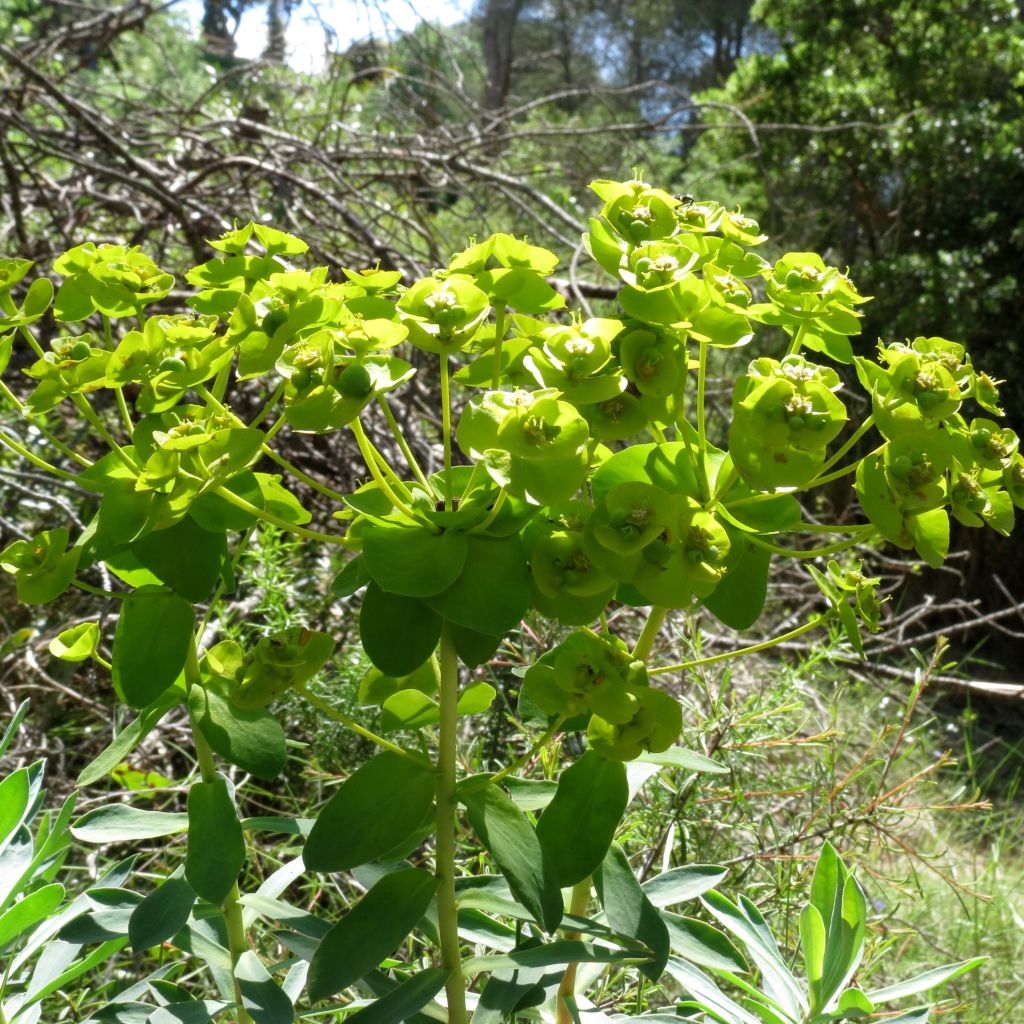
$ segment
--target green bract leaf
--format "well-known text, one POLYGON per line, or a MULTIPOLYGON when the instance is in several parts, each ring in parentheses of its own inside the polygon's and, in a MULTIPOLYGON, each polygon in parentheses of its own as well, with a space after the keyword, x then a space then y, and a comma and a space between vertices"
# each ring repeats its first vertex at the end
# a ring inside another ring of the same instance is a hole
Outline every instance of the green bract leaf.
POLYGON ((85 622, 63 631, 49 643, 48 648, 51 654, 62 660, 70 662, 80 662, 91 658, 95 655, 99 640, 99 625, 95 622, 85 622))
POLYGON ((31 541, 15 541, 0 553, 0 567, 15 576, 18 599, 27 604, 43 604, 53 600, 68 589, 74 576, 81 552, 80 548, 67 549, 69 534, 66 529, 60 528, 41 532, 31 541))
POLYGON ((425 598, 438 594, 452 585, 462 572, 467 557, 468 541, 466 534, 457 532, 435 532, 422 527, 395 526, 391 527, 368 525, 361 532, 366 571, 381 589, 404 596, 425 598))
POLYGON ((426 603, 436 612, 457 625, 491 636, 502 636, 517 626, 530 604, 530 578, 525 553, 518 537, 493 538, 469 536, 466 559, 459 577, 445 590, 426 599, 426 603))
POLYGON ((360 612, 359 628, 361 641, 367 655, 376 667, 388 676, 401 677, 411 674, 433 654, 441 635, 442 618, 421 600, 389 593, 372 582, 366 590, 360 612))
POLYGON ((205 600, 221 575, 227 553, 226 539, 223 533, 212 533, 203 528, 190 516, 186 516, 165 530, 157 530, 132 543, 130 550, 133 556, 161 581, 190 602, 200 602, 205 600))

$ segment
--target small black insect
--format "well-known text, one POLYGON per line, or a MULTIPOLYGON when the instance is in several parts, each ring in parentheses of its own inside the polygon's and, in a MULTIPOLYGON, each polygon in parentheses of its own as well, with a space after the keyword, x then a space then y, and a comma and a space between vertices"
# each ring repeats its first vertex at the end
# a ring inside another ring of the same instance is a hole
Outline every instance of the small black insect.
POLYGON ((687 194, 676 194, 672 196, 677 202, 684 206, 692 205, 695 201, 694 196, 687 194))

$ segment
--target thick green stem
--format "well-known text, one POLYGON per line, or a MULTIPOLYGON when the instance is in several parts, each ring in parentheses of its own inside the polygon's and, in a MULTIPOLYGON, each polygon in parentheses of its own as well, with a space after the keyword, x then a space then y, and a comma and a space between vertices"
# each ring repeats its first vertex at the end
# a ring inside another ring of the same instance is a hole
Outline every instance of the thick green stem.
POLYGON ((707 461, 708 449, 705 400, 708 354, 708 345, 702 343, 699 348, 699 356, 697 386, 696 409, 698 440, 700 459, 698 467, 698 483, 703 501, 707 502, 710 497, 710 489, 707 471, 707 461))
MULTIPOLYGON (((225 898, 222 908, 225 918, 232 965, 236 964, 242 953, 250 949, 243 921, 239 890, 236 883, 225 898)), ((215 781, 217 773, 212 750, 203 734, 193 724, 192 732, 201 778, 206 784, 215 781)), ((185 668, 186 686, 201 685, 196 643, 192 640, 185 668)), ((240 987, 237 978, 233 978, 235 994, 237 1024, 254 1024, 253 1019, 243 1007, 240 987)))
POLYGON ((323 533, 294 524, 252 504, 225 487, 214 488, 215 493, 234 506, 258 519, 271 524, 284 531, 294 533, 305 538, 350 548, 352 544, 342 536, 323 533))
POLYGON ((448 356, 443 351, 440 356, 440 381, 442 416, 442 427, 444 454, 444 482, 445 511, 451 511, 453 507, 452 458, 452 435, 448 356))
POLYGON ((440 663, 440 716, 438 746, 436 790, 436 874, 440 881, 437 897, 438 926, 442 966, 451 972, 446 983, 449 1024, 467 1024, 464 975, 462 970, 455 895, 456 763, 457 741, 458 660, 450 629, 445 625, 441 640, 440 663))
MULTIPOLYGON (((578 962, 568 964, 559 986, 556 998, 556 1024, 574 1024, 575 988, 578 962)), ((585 917, 588 909, 591 886, 590 876, 573 886, 570 900, 569 913, 576 917, 585 917)), ((578 940, 582 936, 577 932, 567 932, 565 937, 570 940, 578 940)))
POLYGON ((494 306, 495 320, 495 337, 492 376, 492 390, 498 390, 501 382, 502 358, 502 351, 505 332, 505 323, 506 307, 504 303, 499 302, 494 306))
POLYGON ((659 606, 653 606, 633 649, 633 657, 639 660, 646 661, 651 652, 658 633, 667 613, 667 608, 659 606))

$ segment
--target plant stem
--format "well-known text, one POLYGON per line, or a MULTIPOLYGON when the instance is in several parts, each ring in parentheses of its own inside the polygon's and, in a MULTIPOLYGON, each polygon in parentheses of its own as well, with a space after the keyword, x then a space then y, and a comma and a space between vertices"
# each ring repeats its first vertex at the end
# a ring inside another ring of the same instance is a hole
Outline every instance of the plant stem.
POLYGON ((667 608, 660 606, 653 606, 650 611, 632 652, 634 659, 645 661, 649 657, 658 633, 667 613, 667 608))
POLYGON ((40 457, 31 452, 5 433, 0 430, 0 442, 30 463, 38 468, 68 482, 77 482, 76 476, 50 464, 40 457))
POLYGON ((320 711, 327 717, 344 725, 362 737, 375 744, 422 767, 426 765, 424 758, 410 752, 373 732, 361 725, 357 721, 308 690, 303 683, 293 687, 295 691, 320 711))
POLYGON ((448 356, 443 351, 440 356, 440 382, 442 414, 442 425, 444 456, 444 494, 446 511, 451 511, 453 506, 452 459, 452 435, 448 356))
POLYGON ((450 629, 446 624, 442 633, 440 653, 440 711, 436 787, 436 861, 435 872, 440 881, 437 897, 437 908, 442 966, 450 971, 446 985, 449 1024, 466 1024, 465 980, 462 971, 455 896, 456 763, 457 741, 458 660, 450 629))
POLYGON ((264 418, 274 406, 278 403, 285 392, 285 383, 281 382, 264 405, 248 424, 248 426, 253 427, 257 426, 264 418))
POLYGON ((429 481, 409 445, 384 394, 377 396, 378 403, 402 453, 415 477, 426 490, 429 495, 434 493, 429 481))
POLYGON ((708 450, 705 399, 708 353, 708 345, 702 343, 699 347, 698 376, 697 381, 696 414, 699 450, 700 454, 697 479, 699 484, 703 501, 707 502, 710 497, 710 490, 707 472, 707 458, 708 450))
POLYGON ((63 454, 86 469, 94 464, 83 455, 63 443, 46 427, 29 412, 26 407, 10 389, 0 380, 0 396, 6 398, 19 413, 52 445, 63 454))
POLYGON ((835 617, 835 612, 830 612, 812 619, 791 631, 753 645, 690 661, 648 670, 649 675, 659 675, 704 666, 733 658, 756 653, 796 638, 820 626, 835 617))
MULTIPOLYGON (((802 347, 803 343, 803 338, 811 321, 804 321, 796 331, 787 350, 786 355, 793 355, 798 353, 802 347)), ((814 307, 817 308, 821 305, 821 301, 814 307)))
POLYGON ((517 772, 537 755, 539 751, 549 744, 566 720, 565 716, 559 716, 533 745, 522 755, 514 761, 493 775, 480 782, 476 782, 460 790, 463 798, 488 786, 498 783, 507 777, 517 772))
POLYGON ((782 556, 801 559, 808 559, 835 554, 854 546, 869 541, 874 533, 877 537, 877 530, 870 524, 864 524, 868 529, 858 529, 854 536, 827 546, 804 550, 791 549, 765 541, 753 534, 748 534, 746 539, 756 546, 782 556))
MULTIPOLYGON (((229 950, 233 967, 249 946, 242 915, 237 881, 226 896, 222 907, 227 929, 229 950)), ((206 784, 215 781, 217 773, 212 751, 206 739, 193 723, 192 732, 201 778, 206 784)), ((193 638, 185 665, 186 685, 188 689, 201 684, 196 643, 193 638)), ((254 1024, 253 1019, 243 1007, 240 987, 237 978, 233 976, 234 991, 236 1004, 237 1024, 254 1024)))
POLYGON ((341 546, 347 548, 351 547, 351 543, 341 536, 324 533, 306 528, 289 522, 263 509, 258 508, 225 487, 221 486, 212 491, 226 501, 256 518, 271 524, 284 531, 294 533, 305 538, 341 546))
POLYGON ((304 483, 312 489, 334 501, 343 502, 345 496, 313 478, 300 469, 278 453, 273 448, 266 444, 261 444, 261 452, 270 459, 292 476, 304 483))
POLYGON ((124 465, 136 474, 140 471, 139 465, 129 456, 108 431, 86 398, 80 394, 75 394, 71 396, 75 405, 86 419, 100 435, 111 450, 115 452, 124 465))
POLYGON ((376 483, 395 508, 412 520, 416 518, 411 508, 397 495, 378 465, 377 456, 365 433, 360 421, 357 417, 349 425, 352 430, 364 461, 376 483))
POLYGON ((128 406, 122 388, 118 386, 115 390, 116 399, 119 411, 127 434, 131 438, 134 432, 134 426, 128 406))
POLYGON ((500 302, 494 306, 495 322, 495 335, 492 380, 492 390, 498 390, 501 382, 501 362, 502 350, 505 332, 505 321, 506 307, 504 303, 500 302))
MULTIPOLYGON (((874 424, 874 418, 873 413, 867 416, 851 435, 835 453, 825 461, 819 473, 825 473, 850 451, 857 442, 874 424)), ((819 481, 815 480, 811 482, 816 485, 819 481)))
MULTIPOLYGON (((574 1024, 574 1016, 568 1001, 575 1002, 575 984, 578 966, 577 961, 568 964, 559 986, 556 998, 556 1024, 574 1024)), ((570 900, 569 913, 576 917, 585 917, 588 908, 591 886, 591 879, 589 876, 573 886, 570 900)), ((577 932, 566 932, 566 939, 577 940, 582 936, 577 932)))
POLYGON ((118 592, 102 589, 94 586, 76 578, 72 580, 72 586, 89 593, 99 596, 120 600, 124 600, 128 597, 128 592, 118 592))
POLYGON ((494 502, 486 518, 479 524, 467 532, 473 534, 484 533, 492 524, 501 510, 508 497, 508 493, 502 488, 494 502))

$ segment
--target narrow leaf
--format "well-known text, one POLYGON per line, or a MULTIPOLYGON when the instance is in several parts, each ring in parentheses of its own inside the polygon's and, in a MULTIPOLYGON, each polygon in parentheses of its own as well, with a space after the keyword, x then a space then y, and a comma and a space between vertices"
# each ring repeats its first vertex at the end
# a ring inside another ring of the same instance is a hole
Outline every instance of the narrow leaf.
POLYGON ((185 879, 172 877, 143 899, 132 913, 129 923, 129 936, 132 947, 137 953, 171 939, 185 925, 196 899, 196 893, 185 879))
POLYGON ((653 952, 652 963, 640 966, 640 971, 652 981, 657 981, 664 969, 669 953, 670 943, 668 930, 655 907, 647 897, 636 878, 623 850, 617 844, 612 844, 601 865, 595 879, 597 890, 611 927, 623 934, 640 941, 653 952))
POLYGON ((574 885, 593 873, 603 860, 627 805, 629 793, 625 767, 621 762, 606 760, 589 750, 580 759, 563 771, 554 797, 542 816, 537 827, 537 835, 562 887, 574 885))
POLYGON ((470 823, 487 850, 491 853, 514 895, 530 912, 538 923, 549 933, 557 928, 562 916, 563 904, 558 880, 533 827, 522 811, 497 786, 489 785, 470 796, 466 803, 470 823))
POLYGON ((254 951, 246 950, 239 957, 234 970, 244 1008, 256 1024, 293 1024, 295 1016, 291 1001, 270 975, 254 951))
POLYGON ((928 991, 953 979, 977 967, 989 958, 982 956, 936 968, 916 976, 906 981, 875 990, 866 993, 867 998, 875 1005, 928 991))
POLYGON ((186 814, 145 810, 125 804, 113 804, 100 807, 86 813, 72 825, 70 831, 79 841, 99 844, 157 838, 182 832, 188 827, 188 818, 186 814))
POLYGON ((444 986, 451 971, 439 968, 427 968, 403 982, 368 1006, 345 1018, 347 1024, 397 1024, 408 1019, 427 1005, 444 986))
POLYGON ((643 891, 655 907, 663 908, 691 900, 697 898, 715 887, 727 875, 727 869, 713 865, 701 864, 689 864, 662 873, 643 883, 643 891))

